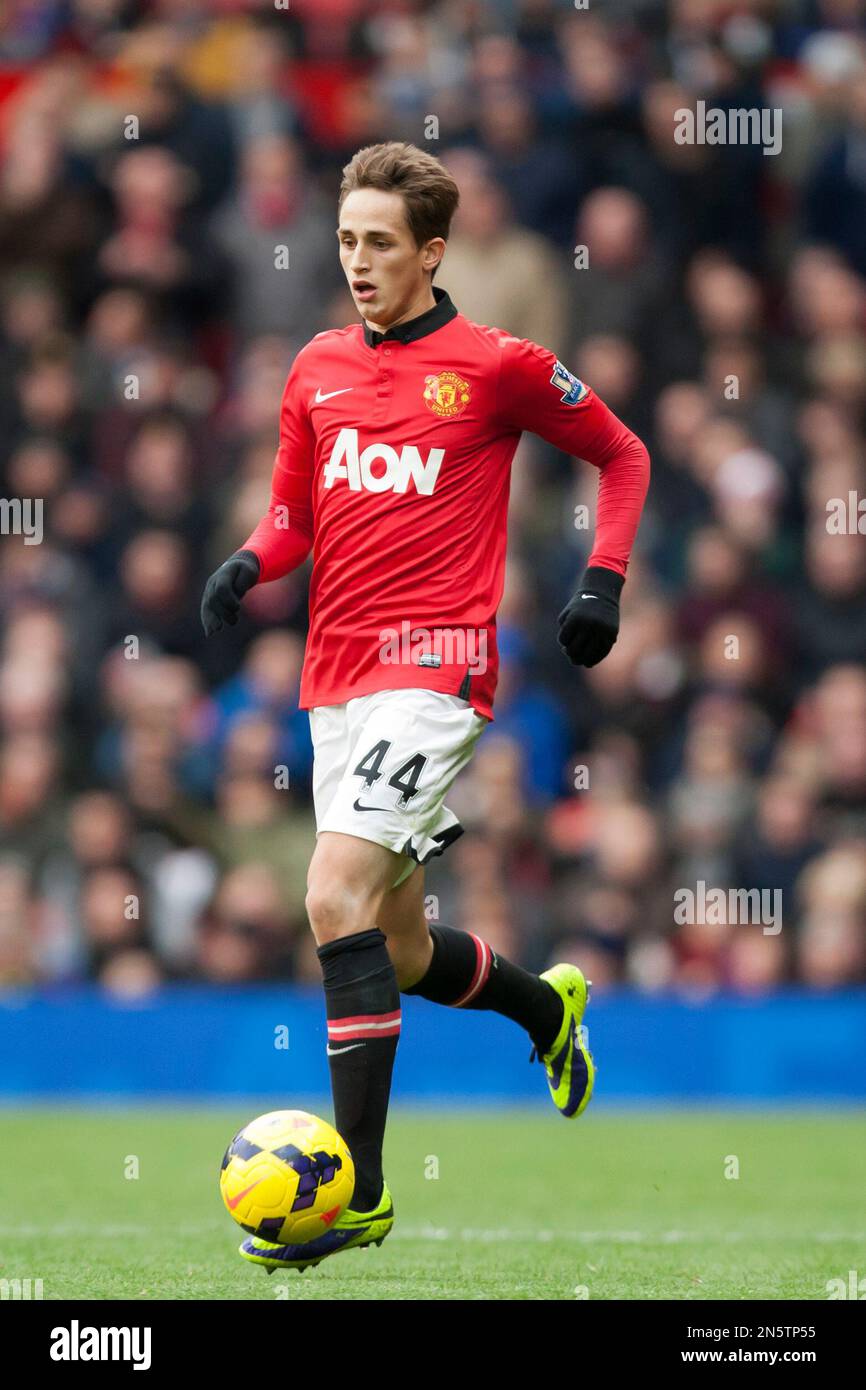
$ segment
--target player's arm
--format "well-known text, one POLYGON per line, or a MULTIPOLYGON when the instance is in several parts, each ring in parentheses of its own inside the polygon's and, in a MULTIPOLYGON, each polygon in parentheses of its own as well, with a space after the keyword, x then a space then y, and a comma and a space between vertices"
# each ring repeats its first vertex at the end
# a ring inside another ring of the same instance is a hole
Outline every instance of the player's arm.
POLYGON ((296 359, 283 392, 280 419, 280 441, 274 464, 269 508, 243 546, 209 578, 202 598, 201 615, 205 632, 208 636, 220 630, 225 623, 237 624, 242 598, 257 583, 277 579, 289 573, 307 558, 313 543, 312 485, 315 454, 315 440, 306 409, 296 359))
POLYGON ((503 341, 498 396, 500 418, 506 425, 535 433, 565 452, 589 462, 600 470, 595 538, 583 579, 559 618, 559 638, 562 649, 574 665, 594 666, 607 655, 617 638, 619 623, 619 600, 649 483, 650 461, 646 447, 589 388, 568 373, 552 352, 528 341, 509 338, 503 341))

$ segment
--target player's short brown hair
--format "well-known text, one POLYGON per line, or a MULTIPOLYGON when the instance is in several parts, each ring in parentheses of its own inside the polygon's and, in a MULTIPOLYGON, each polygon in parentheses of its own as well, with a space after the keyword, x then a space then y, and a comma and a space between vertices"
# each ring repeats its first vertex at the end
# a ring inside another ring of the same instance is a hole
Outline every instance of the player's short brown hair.
POLYGON ((348 193, 364 187, 399 193, 404 198, 408 224, 418 247, 437 237, 448 238, 451 221, 459 203, 459 192, 456 182, 437 158, 410 143, 393 141, 369 146, 359 150, 344 168, 338 204, 340 209, 348 193))

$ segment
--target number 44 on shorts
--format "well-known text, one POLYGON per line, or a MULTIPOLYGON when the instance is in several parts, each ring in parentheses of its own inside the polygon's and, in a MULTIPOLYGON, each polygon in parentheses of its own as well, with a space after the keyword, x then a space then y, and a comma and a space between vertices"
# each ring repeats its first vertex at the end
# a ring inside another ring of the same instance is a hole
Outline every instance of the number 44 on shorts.
MULTIPOLYGON (((428 761, 427 756, 419 752, 412 755, 388 778, 387 785, 395 788, 399 793, 398 806, 403 809, 407 808, 418 790, 418 782, 424 767, 428 761)), ((378 741, 360 760, 354 770, 353 775, 363 777, 365 789, 369 791, 382 777, 382 765, 392 745, 390 741, 382 739, 378 741)), ((360 811, 386 809, 379 806, 364 805, 359 798, 355 800, 354 809, 360 811)))

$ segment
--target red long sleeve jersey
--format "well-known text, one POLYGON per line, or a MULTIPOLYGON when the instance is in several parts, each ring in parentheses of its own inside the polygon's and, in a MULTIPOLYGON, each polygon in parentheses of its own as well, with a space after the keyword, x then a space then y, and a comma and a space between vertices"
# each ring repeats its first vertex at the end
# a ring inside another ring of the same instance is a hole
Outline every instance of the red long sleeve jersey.
POLYGON ((258 556, 263 582, 282 577, 313 552, 309 629, 300 694, 300 707, 335 704, 382 689, 421 687, 461 696, 490 718, 498 670, 495 618, 504 583, 510 468, 522 431, 529 430, 600 469, 595 541, 589 562, 625 574, 648 484, 650 459, 640 440, 545 348, 466 320, 437 286, 436 308, 382 335, 361 324, 319 334, 296 356, 285 387, 269 511, 243 546, 258 556))

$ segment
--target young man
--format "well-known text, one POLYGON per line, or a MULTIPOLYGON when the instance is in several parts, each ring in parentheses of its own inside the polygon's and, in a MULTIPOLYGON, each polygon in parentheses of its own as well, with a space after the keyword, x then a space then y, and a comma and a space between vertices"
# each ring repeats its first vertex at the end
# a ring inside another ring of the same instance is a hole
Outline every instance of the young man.
POLYGON ((432 287, 460 194, 439 160, 409 144, 391 142, 359 150, 344 171, 339 207, 339 255, 362 323, 319 334, 295 357, 283 396, 270 508, 244 545, 207 582, 201 614, 208 635, 235 621, 248 588, 286 575, 313 551, 309 633, 299 701, 312 720, 317 846, 309 868, 307 909, 322 965, 335 1122, 354 1156, 356 1183, 351 1210, 309 1245, 280 1247, 254 1236, 242 1242, 241 1254, 266 1268, 305 1268, 336 1252, 382 1240, 393 1226, 393 1205, 382 1175, 382 1148, 403 991, 454 1007, 496 1010, 524 1027, 545 1067, 552 1100, 565 1117, 579 1116, 590 1099, 595 1072, 580 1029, 588 988, 580 969, 563 963, 536 977, 511 963, 470 932, 426 923, 423 866, 462 832, 443 800, 490 718, 497 675, 495 614, 502 594, 510 465, 524 428, 600 468, 596 539, 586 572, 559 620, 559 642, 573 665, 594 666, 617 640, 619 598, 648 483, 649 459, 643 444, 545 348, 464 319, 442 289, 432 287))

